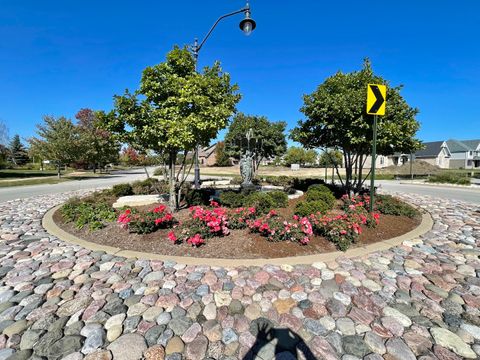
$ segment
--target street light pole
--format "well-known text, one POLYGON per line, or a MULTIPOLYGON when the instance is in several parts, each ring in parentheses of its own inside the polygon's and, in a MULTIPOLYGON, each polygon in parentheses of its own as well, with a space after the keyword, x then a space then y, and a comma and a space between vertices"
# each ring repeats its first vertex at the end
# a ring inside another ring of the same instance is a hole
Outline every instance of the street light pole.
MULTIPOLYGON (((191 50, 193 54, 195 66, 195 71, 197 71, 199 50, 200 51, 204 44, 218 24, 223 19, 237 14, 244 13, 245 15, 244 19, 239 23, 240 28, 246 36, 249 36, 256 27, 256 23, 251 17, 249 2, 247 0, 246 6, 239 10, 220 16, 213 25, 208 32, 202 41, 199 44, 197 38, 195 38, 194 43, 191 47, 191 50)), ((195 148, 194 171, 194 183, 195 189, 200 189, 200 177, 199 156, 200 146, 198 142, 195 148)))

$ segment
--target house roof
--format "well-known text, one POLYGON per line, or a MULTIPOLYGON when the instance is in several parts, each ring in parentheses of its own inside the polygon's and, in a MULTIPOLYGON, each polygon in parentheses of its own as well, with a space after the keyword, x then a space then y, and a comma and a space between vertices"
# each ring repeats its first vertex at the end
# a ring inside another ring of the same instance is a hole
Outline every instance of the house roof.
POLYGON ((199 152, 199 157, 204 157, 208 158, 209 157, 214 153, 216 149, 217 143, 215 143, 207 147, 202 148, 199 152))
POLYGON ((472 140, 459 140, 451 139, 447 141, 448 145, 449 148, 451 152, 458 152, 475 151, 480 145, 480 139, 472 140))
MULTIPOLYGON (((415 153, 415 157, 417 158, 434 157, 438 156, 438 155, 444 146, 445 141, 437 141, 433 142, 426 142, 422 144, 426 147, 422 150, 420 150, 415 153)), ((448 146, 447 149, 448 151, 448 146)))

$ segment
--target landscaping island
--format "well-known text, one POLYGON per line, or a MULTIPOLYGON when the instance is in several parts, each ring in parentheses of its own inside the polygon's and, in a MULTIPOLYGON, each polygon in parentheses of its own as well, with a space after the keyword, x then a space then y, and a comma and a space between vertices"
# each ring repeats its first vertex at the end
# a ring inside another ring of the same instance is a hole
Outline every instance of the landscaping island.
MULTIPOLYGON (((163 255, 205 258, 244 259, 267 259, 321 254, 363 246, 403 235, 417 227, 421 221, 421 214, 413 207, 391 196, 380 195, 373 214, 367 212, 369 196, 361 195, 351 198, 342 195, 335 186, 322 184, 320 180, 284 179, 285 191, 253 192, 249 194, 228 190, 215 197, 214 189, 188 190, 180 210, 172 211, 163 203, 117 209, 111 207, 120 196, 136 194, 141 195, 161 192, 165 184, 153 179, 131 185, 125 184, 78 199, 72 199, 54 213, 53 219, 58 227, 77 237, 93 243, 123 249, 163 255), (287 194, 293 183, 306 193, 297 199, 288 199, 287 194)), ((279 179, 273 180, 269 181, 278 185, 279 179)))

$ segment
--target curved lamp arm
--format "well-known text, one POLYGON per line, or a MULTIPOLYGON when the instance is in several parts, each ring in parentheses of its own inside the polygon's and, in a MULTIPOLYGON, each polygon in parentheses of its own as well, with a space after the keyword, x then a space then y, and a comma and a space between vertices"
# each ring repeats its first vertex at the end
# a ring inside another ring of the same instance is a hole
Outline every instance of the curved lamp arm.
POLYGON ((247 19, 253 22, 254 23, 250 18, 250 7, 248 1, 246 5, 244 8, 221 16, 220 16, 213 25, 200 43, 199 44, 197 39, 196 38, 192 47, 192 51, 196 59, 198 56, 198 54, 200 50, 203 46, 206 41, 210 36, 213 31, 221 20, 228 17, 241 13, 245 13, 247 19))

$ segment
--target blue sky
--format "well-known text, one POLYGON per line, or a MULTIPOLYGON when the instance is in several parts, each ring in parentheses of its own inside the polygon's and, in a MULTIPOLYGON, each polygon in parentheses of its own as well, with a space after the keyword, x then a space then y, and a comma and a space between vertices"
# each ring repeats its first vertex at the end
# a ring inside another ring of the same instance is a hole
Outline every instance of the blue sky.
MULTIPOLYGON (((302 94, 312 92, 324 79, 338 70, 349 71, 360 69, 364 57, 370 57, 375 71, 396 85, 404 84, 403 95, 411 105, 421 109, 418 118, 422 126, 418 136, 425 141, 453 138, 480 138, 480 1, 373 1, 251 0, 252 16, 257 21, 257 28, 250 37, 245 37, 237 27, 242 15, 223 20, 200 52, 200 66, 210 64, 217 58, 239 86, 243 97, 237 109, 250 114, 265 115, 272 120, 286 120, 291 128, 301 116, 302 94)), ((174 44, 192 43, 195 36, 202 38, 219 15, 242 8, 242 0, 160 1, 86 0, 82 1, 34 0, 2 0, 0 16, 0 120, 6 123, 11 136, 17 132, 24 138, 33 135, 35 126, 45 114, 73 117, 80 108, 111 109, 113 95, 122 93, 125 88, 137 89, 142 69, 164 60, 166 54, 174 44)))

